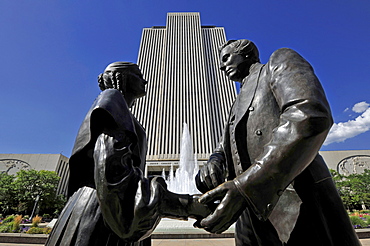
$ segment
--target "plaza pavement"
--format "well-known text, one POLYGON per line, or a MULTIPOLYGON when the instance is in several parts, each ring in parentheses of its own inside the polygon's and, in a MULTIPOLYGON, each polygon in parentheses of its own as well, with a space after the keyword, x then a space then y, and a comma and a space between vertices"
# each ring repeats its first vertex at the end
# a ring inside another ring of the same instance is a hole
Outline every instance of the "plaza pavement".
MULTIPOLYGON (((161 239, 153 239, 152 242, 152 246, 234 246, 234 239, 232 238, 216 238, 212 239, 161 239)), ((365 238, 367 239, 360 239, 362 246, 370 246, 370 238, 365 238)))
MULTIPOLYGON (((185 234, 188 235, 203 233, 202 229, 194 228, 192 225, 194 221, 176 221, 173 224, 173 220, 163 219, 156 229, 154 235, 156 234, 155 238, 152 238, 152 246, 235 246, 234 239, 233 237, 203 238, 191 238, 185 239, 180 236, 185 234), (162 234, 166 235, 165 239, 162 239, 162 234)), ((364 238, 360 240, 363 246, 370 246, 370 229, 356 229, 358 236, 364 238)), ((0 246, 42 246, 43 244, 5 243, 0 243, 0 246)), ((235 228, 232 226, 224 233, 234 233, 235 228)))
MULTIPOLYGON (((231 246, 235 245, 234 243, 234 239, 232 238, 214 238, 212 239, 208 238, 206 239, 153 239, 152 242, 152 246, 231 246)), ((18 244, 4 243, 0 243, 0 246, 43 246, 43 244, 18 244)), ((360 239, 362 246, 370 246, 370 238, 365 238, 367 239, 360 239)))

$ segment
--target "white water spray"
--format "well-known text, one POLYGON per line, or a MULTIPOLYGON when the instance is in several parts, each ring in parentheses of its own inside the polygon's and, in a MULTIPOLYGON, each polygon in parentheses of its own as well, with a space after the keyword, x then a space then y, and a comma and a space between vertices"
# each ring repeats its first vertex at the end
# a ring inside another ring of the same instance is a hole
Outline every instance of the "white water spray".
POLYGON ((162 172, 162 176, 166 181, 168 186, 168 190, 176 193, 189 194, 200 194, 195 184, 195 176, 198 172, 199 168, 196 157, 193 151, 193 147, 190 134, 188 127, 185 122, 183 126, 183 131, 181 143, 179 167, 174 174, 174 166, 171 166, 169 174, 166 179, 164 169, 162 172))

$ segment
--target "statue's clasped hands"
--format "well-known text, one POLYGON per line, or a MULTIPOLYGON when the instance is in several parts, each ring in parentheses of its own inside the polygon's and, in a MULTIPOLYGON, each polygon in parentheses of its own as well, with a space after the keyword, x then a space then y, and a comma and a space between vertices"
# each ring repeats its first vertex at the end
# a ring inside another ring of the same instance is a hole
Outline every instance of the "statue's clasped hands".
POLYGON ((244 197, 240 193, 233 181, 228 181, 209 191, 200 197, 199 200, 200 203, 206 204, 210 207, 215 207, 214 211, 209 215, 200 221, 198 220, 194 225, 200 228, 204 228, 208 232, 220 234, 229 228, 239 217, 242 213, 246 207, 247 203, 244 197), (220 201, 218 204, 217 206, 218 201, 220 201))
POLYGON ((207 163, 201 168, 196 178, 197 188, 202 192, 207 192, 199 198, 199 203, 207 205, 214 212, 212 212, 204 218, 198 219, 194 226, 204 229, 212 233, 221 233, 226 230, 236 221, 247 206, 247 202, 238 189, 233 181, 229 181, 225 182, 225 156, 220 152, 214 152, 211 156, 207 163))

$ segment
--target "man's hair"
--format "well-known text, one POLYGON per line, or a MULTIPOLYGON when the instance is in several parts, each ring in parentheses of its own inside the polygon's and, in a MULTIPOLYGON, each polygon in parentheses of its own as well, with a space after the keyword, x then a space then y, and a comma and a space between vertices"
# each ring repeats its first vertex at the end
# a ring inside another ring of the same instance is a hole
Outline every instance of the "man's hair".
POLYGON ((219 47, 219 52, 221 52, 225 47, 230 46, 234 48, 235 49, 234 52, 241 55, 247 55, 254 60, 256 61, 254 62, 260 62, 259 56, 259 52, 257 47, 252 41, 245 39, 242 39, 238 40, 229 40, 223 44, 219 47))

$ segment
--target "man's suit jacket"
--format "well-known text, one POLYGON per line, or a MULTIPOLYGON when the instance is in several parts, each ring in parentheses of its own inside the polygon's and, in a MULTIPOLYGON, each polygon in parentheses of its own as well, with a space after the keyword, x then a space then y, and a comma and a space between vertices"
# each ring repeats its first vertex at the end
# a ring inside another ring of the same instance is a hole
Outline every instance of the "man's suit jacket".
POLYGON ((232 156, 230 152, 230 134, 228 124, 225 131, 223 146, 227 160, 230 178, 237 177, 243 191, 256 215, 266 219, 283 191, 315 158, 332 124, 331 112, 322 87, 309 63, 293 50, 284 48, 274 52, 266 65, 255 64, 251 67, 249 75, 244 79, 242 88, 234 104, 235 119, 231 123, 235 125, 235 139, 238 152, 247 152, 249 156, 248 160, 241 159, 239 163, 232 163, 232 156), (263 196, 261 196, 260 190, 263 190, 263 196))

